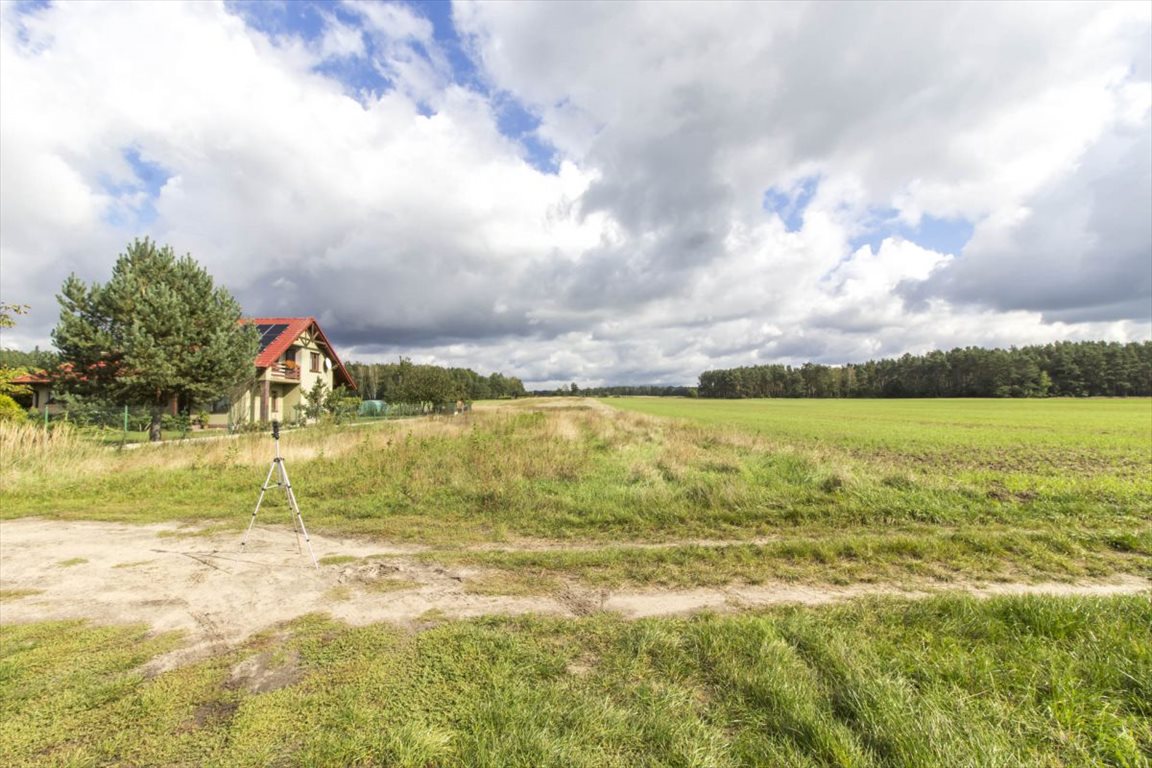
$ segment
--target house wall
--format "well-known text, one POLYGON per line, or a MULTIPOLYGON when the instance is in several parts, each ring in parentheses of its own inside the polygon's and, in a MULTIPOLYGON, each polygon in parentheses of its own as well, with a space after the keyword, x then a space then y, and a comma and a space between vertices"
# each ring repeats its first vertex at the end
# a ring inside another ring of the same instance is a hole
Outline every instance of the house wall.
POLYGON ((297 354, 297 361, 300 366, 301 374, 299 383, 291 388, 284 398, 289 419, 293 420, 297 417, 298 409, 305 405, 304 395, 311 390, 317 380, 324 382, 327 391, 331 391, 333 384, 332 362, 326 350, 305 334, 297 340, 299 347, 297 354), (319 371, 312 371, 311 360, 312 353, 318 353, 320 357, 319 371))
MULTIPOLYGON (((299 409, 304 406, 304 395, 319 380, 323 381, 328 391, 332 390, 334 377, 333 372, 334 365, 324 348, 305 331, 294 343, 297 364, 300 370, 300 380, 289 380, 273 373, 273 368, 257 369, 256 379, 249 385, 238 390, 232 397, 231 412, 227 415, 232 424, 261 422, 261 405, 264 383, 268 382, 270 394, 268 420, 294 421, 301 416, 299 409), (313 352, 320 354, 320 371, 312 371, 311 356, 313 352), (272 392, 278 394, 276 398, 271 397, 272 392), (328 359, 327 370, 323 363, 328 359)), ((282 355, 278 362, 282 364, 286 358, 282 355)))
MULTIPOLYGON (((42 414, 46 408, 49 414, 55 414, 63 412, 64 408, 62 404, 51 402, 51 385, 46 383, 28 384, 33 393, 31 396, 31 408, 42 414)), ((29 399, 25 396, 25 403, 29 399)))

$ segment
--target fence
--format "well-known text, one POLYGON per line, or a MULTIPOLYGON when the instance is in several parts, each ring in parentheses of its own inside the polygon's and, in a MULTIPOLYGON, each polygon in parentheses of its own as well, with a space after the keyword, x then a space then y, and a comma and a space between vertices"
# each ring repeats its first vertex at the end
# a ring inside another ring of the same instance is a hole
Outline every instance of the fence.
POLYGON ((394 403, 390 404, 380 400, 365 400, 360 403, 356 417, 356 421, 367 420, 405 418, 427 415, 440 414, 452 414, 464 409, 470 410, 470 403, 466 405, 456 402, 420 403, 416 404, 404 403, 394 403))
MULTIPOLYGON (((111 406, 80 403, 54 404, 40 413, 30 413, 30 418, 41 422, 47 430, 57 423, 68 423, 78 428, 85 434, 106 443, 122 443, 147 441, 152 417, 150 408, 143 406, 111 406)), ((161 427, 164 440, 189 438, 206 429, 205 421, 199 416, 186 413, 166 414, 162 417, 161 427)))
MULTIPOLYGON (((30 411, 29 418, 41 422, 46 430, 59 423, 68 423, 80 429, 86 436, 108 444, 121 444, 148 441, 152 414, 148 406, 113 406, 76 402, 58 402, 41 412, 30 411)), ((234 421, 229 416, 225 423, 205 412, 192 413, 182 412, 177 414, 165 413, 161 419, 162 439, 168 441, 252 431, 266 431, 269 423, 234 421)), ((330 423, 372 422, 420 417, 434 414, 453 413, 453 404, 389 404, 378 401, 364 401, 359 407, 321 415, 319 421, 330 423)))

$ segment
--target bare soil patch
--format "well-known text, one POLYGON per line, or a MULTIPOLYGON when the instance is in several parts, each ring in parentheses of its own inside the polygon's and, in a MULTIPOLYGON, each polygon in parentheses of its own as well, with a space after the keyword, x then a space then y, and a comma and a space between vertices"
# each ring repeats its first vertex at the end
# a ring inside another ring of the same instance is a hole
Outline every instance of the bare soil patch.
MULTIPOLYGON (((299 551, 292 528, 257 527, 242 553, 239 535, 197 535, 197 529, 172 524, 137 526, 109 523, 24 519, 0 522, 0 619, 2 623, 78 618, 105 623, 145 623, 157 631, 182 630, 190 641, 184 649, 157 662, 163 668, 235 645, 259 631, 309 613, 324 612, 352 624, 387 622, 416 627, 428 616, 447 619, 496 614, 541 613, 574 617, 607 610, 631 618, 688 613, 703 610, 735 610, 786 603, 819 604, 878 594, 922 596, 952 589, 979 595, 1024 594, 1128 594, 1149 591, 1152 581, 1132 576, 1079 584, 864 584, 836 587, 777 584, 686 590, 606 591, 568 583, 554 595, 495 595, 470 592, 467 584, 488 574, 482 570, 414 561, 411 556, 423 548, 312 535, 311 544, 318 558, 341 554, 361 559, 314 567, 306 551, 299 551)), ((271 675, 264 670, 236 670, 237 685, 274 687, 293 673, 290 663, 271 675)))

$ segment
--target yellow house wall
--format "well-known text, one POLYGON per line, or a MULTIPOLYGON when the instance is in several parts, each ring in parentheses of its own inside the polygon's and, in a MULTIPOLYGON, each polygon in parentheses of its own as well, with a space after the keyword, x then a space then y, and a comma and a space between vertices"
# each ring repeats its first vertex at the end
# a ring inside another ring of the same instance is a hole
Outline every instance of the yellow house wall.
POLYGON ((304 333, 297 342, 301 349, 297 352, 297 361, 301 371, 301 377, 299 383, 284 400, 292 405, 288 411, 293 419, 296 415, 296 406, 304 406, 304 395, 311 390, 317 380, 323 381, 327 391, 331 391, 333 384, 333 374, 331 368, 331 360, 323 348, 304 333), (311 352, 318 352, 321 357, 319 372, 311 371, 311 352), (324 360, 329 360, 329 369, 325 370, 324 360))
MULTIPOLYGON (((300 381, 286 379, 272 374, 271 368, 259 369, 257 379, 250 385, 239 390, 233 395, 230 416, 233 424, 259 422, 264 382, 269 382, 270 392, 280 392, 280 397, 276 399, 269 397, 269 420, 294 421, 301 416, 299 410, 304 404, 304 394, 310 390, 317 380, 322 380, 329 392, 333 386, 333 364, 329 355, 306 331, 295 342, 297 364, 300 370, 300 381), (311 371, 311 352, 318 352, 321 356, 320 372, 311 371), (325 370, 324 359, 329 359, 329 369, 325 370)), ((276 362, 281 363, 284 355, 276 362)))

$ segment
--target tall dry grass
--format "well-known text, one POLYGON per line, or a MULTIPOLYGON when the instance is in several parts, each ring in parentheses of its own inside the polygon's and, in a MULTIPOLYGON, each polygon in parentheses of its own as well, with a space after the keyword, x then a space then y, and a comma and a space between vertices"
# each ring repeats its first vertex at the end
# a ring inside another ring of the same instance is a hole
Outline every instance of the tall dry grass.
POLYGON ((57 425, 49 431, 37 424, 5 422, 0 422, 0 489, 8 490, 22 480, 39 477, 47 473, 89 473, 98 471, 109 463, 105 451, 82 437, 78 430, 66 423, 57 425))
MULTIPOLYGON (((173 470, 266 465, 275 454, 275 445, 269 433, 218 436, 126 446, 104 446, 86 437, 82 431, 65 422, 47 430, 39 425, 2 422, 0 426, 0 487, 10 491, 26 483, 40 482, 45 476, 97 477, 111 473, 148 469, 173 470)), ((285 431, 281 437, 281 455, 293 461, 308 461, 319 457, 338 458, 366 449, 383 450, 399 439, 454 436, 461 434, 471 423, 465 419, 451 420, 438 417, 352 426, 327 426, 285 431)))

